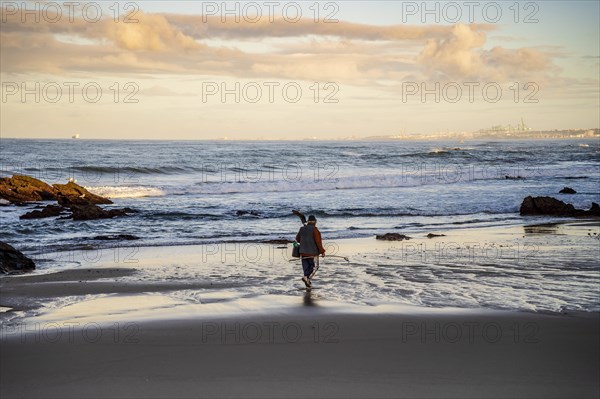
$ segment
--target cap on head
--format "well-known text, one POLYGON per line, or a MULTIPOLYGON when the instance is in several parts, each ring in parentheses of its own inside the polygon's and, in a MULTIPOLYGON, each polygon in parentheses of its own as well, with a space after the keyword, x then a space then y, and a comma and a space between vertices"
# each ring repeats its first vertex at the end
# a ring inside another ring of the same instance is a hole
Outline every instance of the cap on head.
POLYGON ((314 215, 310 215, 308 218, 308 222, 316 222, 317 220, 315 216, 314 215))

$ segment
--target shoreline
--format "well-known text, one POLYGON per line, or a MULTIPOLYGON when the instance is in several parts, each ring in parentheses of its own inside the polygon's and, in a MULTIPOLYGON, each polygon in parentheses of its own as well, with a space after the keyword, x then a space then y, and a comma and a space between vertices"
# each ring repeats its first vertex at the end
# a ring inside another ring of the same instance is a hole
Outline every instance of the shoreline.
MULTIPOLYGON (((212 315, 208 308, 216 303, 232 312, 247 308, 243 301, 271 298, 259 305, 268 308, 274 303, 285 309, 289 298, 296 298, 302 289, 298 262, 291 257, 290 245, 240 242, 164 247, 121 247, 69 253, 70 259, 64 268, 44 268, 30 274, 0 277, 0 321, 33 316, 79 306, 79 314, 86 314, 86 303, 92 308, 105 297, 115 296, 141 302, 141 308, 149 310, 154 299, 150 296, 167 297, 170 301, 168 312, 206 311, 212 315)), ((441 231, 445 236, 430 238, 416 236, 407 241, 384 241, 367 238, 329 240, 325 243, 329 254, 338 254, 350 257, 348 264, 341 258, 325 257, 312 292, 318 301, 348 306, 362 306, 373 307, 393 305, 434 309, 439 308, 486 309, 558 314, 565 312, 600 312, 598 299, 592 309, 563 308, 552 310, 520 305, 518 301, 505 303, 499 302, 454 302, 450 300, 426 303, 417 297, 412 300, 405 282, 394 283, 395 291, 390 291, 390 286, 397 277, 412 280, 430 265, 434 273, 458 273, 458 277, 481 273, 487 274, 485 267, 491 267, 495 273, 505 274, 504 269, 515 262, 536 267, 558 261, 554 254, 564 255, 565 248, 558 245, 586 242, 593 248, 600 232, 600 221, 587 219, 547 224, 455 229, 441 231), (352 278, 359 267, 365 287, 356 291, 352 278), (394 277, 388 273, 399 271, 404 274, 394 277), (546 243, 550 238, 559 244, 546 243)), ((574 267, 587 268, 591 260, 585 257, 578 261, 571 258, 574 267)), ((417 285, 427 288, 430 276, 417 285)), ((519 270, 518 275, 527 276, 528 270, 519 270)), ((484 297, 488 295, 483 289, 480 295, 484 297)), ((475 284, 479 280, 468 277, 475 284)), ((95 314, 100 320, 103 314, 95 314)))
MULTIPOLYGON (((428 233, 441 233, 476 230, 489 230, 523 228, 552 225, 586 225, 596 226, 600 225, 600 217, 569 217, 547 216, 519 216, 518 212, 513 214, 522 220, 516 219, 503 223, 491 223, 490 221, 478 222, 450 223, 441 228, 425 226, 419 226, 419 233, 413 231, 414 226, 404 229, 391 228, 381 230, 380 234, 391 232, 407 232, 411 239, 424 239, 428 233), (487 223, 481 226, 477 223, 487 223)), ((151 245, 146 243, 137 245, 137 240, 124 239, 96 240, 89 238, 91 242, 87 244, 82 243, 65 246, 60 249, 53 249, 47 253, 58 254, 77 251, 111 250, 117 248, 136 248, 143 249, 189 247, 235 244, 270 245, 287 245, 283 243, 277 243, 272 241, 292 239, 281 236, 270 238, 227 239, 215 241, 183 242, 151 245), (100 243, 105 245, 98 245, 100 243)), ((334 238, 327 239, 329 241, 367 240, 374 239, 376 234, 363 234, 365 235, 334 238)), ((45 252, 35 252, 23 250, 23 253, 43 264, 53 262, 53 259, 40 258, 45 252)), ((293 239, 295 233, 288 236, 293 239)), ((38 273, 40 269, 36 269, 33 273, 38 273)))
POLYGON ((596 398, 600 393, 600 342, 600 310, 581 311, 573 307, 550 313, 544 307, 560 309, 574 300, 571 284, 590 280, 580 291, 597 289, 596 257, 598 220, 572 220, 564 223, 455 229, 435 238, 415 237, 407 241, 382 241, 371 238, 330 240, 330 252, 350 257, 350 263, 337 258, 324 258, 311 291, 302 290, 298 262, 288 262, 291 249, 280 244, 232 243, 163 247, 125 248, 83 252, 62 270, 41 269, 34 274, 0 277, 0 306, 13 308, 0 313, 0 395, 4 398, 161 397, 259 397, 396 398, 567 397, 596 398), (567 271, 553 286, 544 276, 567 271), (570 298, 563 301, 559 289, 570 298), (499 305, 515 308, 500 311, 499 305))

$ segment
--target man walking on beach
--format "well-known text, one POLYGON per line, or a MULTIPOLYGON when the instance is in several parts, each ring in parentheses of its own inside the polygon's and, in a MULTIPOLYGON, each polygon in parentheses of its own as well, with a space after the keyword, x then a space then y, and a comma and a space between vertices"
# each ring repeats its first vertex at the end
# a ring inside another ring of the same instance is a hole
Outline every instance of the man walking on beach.
POLYGON ((306 225, 300 228, 300 229, 296 236, 296 241, 300 243, 300 253, 304 274, 302 280, 305 284, 307 288, 311 288, 311 276, 314 270, 315 263, 314 258, 320 255, 325 256, 325 250, 322 244, 321 234, 316 225, 317 221, 315 215, 310 215, 306 225))

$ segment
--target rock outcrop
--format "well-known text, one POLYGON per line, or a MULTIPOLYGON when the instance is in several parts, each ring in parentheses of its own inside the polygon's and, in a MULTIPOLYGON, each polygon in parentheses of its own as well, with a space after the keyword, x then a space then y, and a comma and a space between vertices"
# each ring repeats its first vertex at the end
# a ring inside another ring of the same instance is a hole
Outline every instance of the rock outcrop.
POLYGON ((121 216, 126 216, 130 213, 136 212, 134 210, 129 208, 105 210, 96 205, 71 205, 69 208, 72 212, 71 218, 74 220, 86 220, 103 219, 116 217, 121 216))
POLYGON ((4 242, 0 241, 0 271, 7 274, 28 272, 35 269, 35 263, 30 259, 17 250, 15 248, 4 242))
POLYGON ((587 211, 583 211, 586 212, 587 212, 588 216, 599 216, 600 218, 600 205, 596 203, 592 202, 591 208, 587 211))
POLYGON ((63 206, 78 205, 83 205, 112 204, 113 202, 107 198, 96 195, 90 192, 89 191, 73 182, 69 182, 66 184, 54 184, 53 186, 56 191, 56 198, 59 204, 63 206))
POLYGON ((42 181, 25 175, 14 175, 10 178, 0 178, 0 198, 8 201, 12 203, 19 203, 35 201, 52 200, 56 200, 56 189, 42 181))
POLYGON ((561 194, 576 194, 577 192, 573 189, 569 187, 565 187, 558 192, 561 194))
POLYGON ((567 216, 574 216, 576 212, 576 208, 572 205, 551 197, 534 197, 528 196, 523 201, 520 207, 520 215, 544 215, 567 216))
POLYGON ((523 216, 536 215, 559 216, 571 217, 578 216, 600 216, 600 206, 596 203, 592 203, 592 207, 588 210, 577 209, 572 205, 551 197, 534 197, 528 196, 523 201, 520 208, 520 214, 523 216))
POLYGON ((66 184, 55 184, 51 186, 44 182, 35 178, 23 175, 14 175, 10 178, 0 178, 0 198, 8 201, 12 203, 17 203, 52 200, 57 200, 60 205, 66 206, 74 204, 76 205, 99 204, 113 204, 110 199, 96 195, 75 183, 71 181, 66 184))
POLYGON ((48 205, 41 209, 35 209, 22 215, 19 219, 33 219, 59 216, 64 212, 72 212, 69 216, 64 217, 76 220, 82 220, 103 219, 126 215, 135 211, 129 208, 107 210, 100 208, 97 204, 112 204, 113 202, 109 199, 92 193, 83 187, 70 180, 67 184, 55 184, 51 186, 40 180, 25 175, 14 175, 10 178, 0 178, 0 199, 3 203, 7 201, 12 204, 23 205, 29 202, 52 200, 57 200, 59 205, 48 205))
POLYGON ((41 218, 54 217, 58 216, 66 209, 61 206, 57 205, 50 205, 46 206, 40 210, 34 210, 20 216, 20 219, 34 219, 41 218))

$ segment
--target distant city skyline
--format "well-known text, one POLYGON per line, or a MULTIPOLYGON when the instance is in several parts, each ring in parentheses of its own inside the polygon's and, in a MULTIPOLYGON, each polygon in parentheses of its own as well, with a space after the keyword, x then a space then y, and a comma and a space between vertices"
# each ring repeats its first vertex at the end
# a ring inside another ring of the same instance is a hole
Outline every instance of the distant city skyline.
POLYGON ((296 139, 389 136, 406 134, 429 135, 439 132, 473 132, 494 126, 520 123, 521 118, 534 130, 573 129, 594 129, 600 126, 599 2, 595 1, 509 2, 433 2, 411 2, 151 2, 85 2, 68 9, 62 2, 3 2, 0 32, 0 78, 2 85, 0 138, 69 138, 74 135, 92 139, 296 139))

